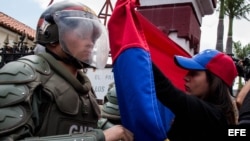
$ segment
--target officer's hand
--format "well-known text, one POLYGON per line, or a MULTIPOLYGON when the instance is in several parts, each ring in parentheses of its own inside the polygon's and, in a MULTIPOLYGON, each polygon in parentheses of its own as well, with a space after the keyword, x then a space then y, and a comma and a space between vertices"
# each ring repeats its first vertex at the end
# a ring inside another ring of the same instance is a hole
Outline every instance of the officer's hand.
POLYGON ((131 132, 127 129, 120 125, 114 125, 116 126, 112 126, 112 127, 105 130, 104 131, 105 140, 108 141, 133 141, 134 137, 133 139, 133 133, 131 132))

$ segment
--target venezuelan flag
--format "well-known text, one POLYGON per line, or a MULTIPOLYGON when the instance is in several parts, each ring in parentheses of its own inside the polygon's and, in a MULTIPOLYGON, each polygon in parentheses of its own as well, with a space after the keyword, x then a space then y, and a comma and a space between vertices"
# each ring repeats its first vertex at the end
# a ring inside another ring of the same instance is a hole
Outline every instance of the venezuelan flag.
POLYGON ((136 10, 139 5, 138 0, 118 0, 108 24, 109 35, 111 48, 111 52, 113 63, 114 80, 115 80, 118 102, 120 110, 122 124, 134 133, 135 141, 164 141, 167 137, 167 132, 169 129, 174 116, 172 112, 158 101, 155 93, 154 78, 153 79, 152 62, 180 89, 184 89, 184 82, 183 78, 186 72, 175 65, 173 57, 175 55, 189 56, 189 54, 160 31, 136 10))

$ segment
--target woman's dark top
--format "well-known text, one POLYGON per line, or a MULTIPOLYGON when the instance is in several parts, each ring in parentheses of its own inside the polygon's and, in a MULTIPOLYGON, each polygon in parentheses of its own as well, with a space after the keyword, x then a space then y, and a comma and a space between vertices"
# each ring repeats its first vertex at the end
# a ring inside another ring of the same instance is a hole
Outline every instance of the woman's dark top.
POLYGON ((161 102, 163 104, 171 110, 175 115, 173 123, 168 133, 167 132, 167 137, 172 141, 207 141, 205 140, 213 141, 218 140, 222 141, 227 135, 227 121, 221 110, 217 108, 212 104, 204 101, 194 96, 188 95, 182 91, 174 87, 174 85, 154 66, 153 66, 156 91, 157 97, 161 102))
POLYGON ((249 91, 245 98, 239 111, 239 120, 238 118, 239 122, 239 125, 243 126, 247 126, 250 130, 250 93, 249 91))

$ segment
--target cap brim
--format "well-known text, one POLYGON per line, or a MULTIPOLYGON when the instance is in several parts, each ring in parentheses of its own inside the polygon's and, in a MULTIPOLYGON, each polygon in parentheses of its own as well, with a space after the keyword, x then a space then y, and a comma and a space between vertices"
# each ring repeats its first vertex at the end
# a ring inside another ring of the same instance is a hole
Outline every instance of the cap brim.
POLYGON ((191 70, 204 70, 207 68, 205 68, 194 60, 194 59, 181 56, 175 56, 175 63, 180 67, 184 69, 191 70))

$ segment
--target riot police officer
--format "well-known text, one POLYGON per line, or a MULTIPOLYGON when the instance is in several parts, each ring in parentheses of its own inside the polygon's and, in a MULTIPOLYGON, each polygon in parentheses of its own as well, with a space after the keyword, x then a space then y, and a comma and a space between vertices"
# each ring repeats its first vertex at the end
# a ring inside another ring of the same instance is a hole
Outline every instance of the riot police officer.
POLYGON ((49 6, 42 14, 38 22, 36 33, 36 40, 39 48, 44 48, 45 52, 41 52, 35 55, 26 56, 5 65, 0 71, 0 140, 68 140, 106 141, 123 140, 133 140, 133 134, 121 125, 117 125, 105 130, 97 129, 97 122, 100 117, 100 110, 96 101, 96 97, 91 84, 88 78, 83 71, 88 67, 93 67, 97 68, 105 66, 109 52, 107 30, 100 22, 95 14, 90 8, 79 2, 75 2, 67 0, 55 3, 49 6))

